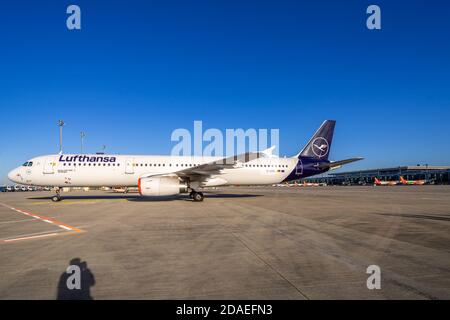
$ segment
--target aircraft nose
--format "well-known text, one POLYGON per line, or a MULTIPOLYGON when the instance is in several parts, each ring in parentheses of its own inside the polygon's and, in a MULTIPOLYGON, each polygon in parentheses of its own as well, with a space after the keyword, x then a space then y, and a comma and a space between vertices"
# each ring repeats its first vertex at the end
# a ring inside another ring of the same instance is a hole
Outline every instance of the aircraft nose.
POLYGON ((11 171, 8 174, 8 179, 12 181, 13 182, 17 182, 17 169, 15 169, 11 171))

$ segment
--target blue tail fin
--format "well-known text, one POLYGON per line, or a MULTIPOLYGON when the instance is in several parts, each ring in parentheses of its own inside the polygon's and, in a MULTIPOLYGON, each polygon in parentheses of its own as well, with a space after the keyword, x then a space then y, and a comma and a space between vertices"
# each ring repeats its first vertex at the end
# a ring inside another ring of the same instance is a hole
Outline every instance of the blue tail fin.
POLYGON ((315 133, 308 143, 303 149, 297 156, 298 158, 302 157, 306 157, 323 160, 328 160, 331 148, 336 120, 326 120, 321 126, 315 133))

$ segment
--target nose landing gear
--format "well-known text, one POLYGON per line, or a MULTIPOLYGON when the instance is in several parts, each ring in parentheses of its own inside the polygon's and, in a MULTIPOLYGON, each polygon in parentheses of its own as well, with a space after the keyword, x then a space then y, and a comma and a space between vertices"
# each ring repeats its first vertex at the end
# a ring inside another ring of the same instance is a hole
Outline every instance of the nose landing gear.
POLYGON ((59 187, 55 188, 56 194, 56 195, 52 197, 52 201, 55 202, 60 202, 62 199, 60 193, 60 189, 59 187))

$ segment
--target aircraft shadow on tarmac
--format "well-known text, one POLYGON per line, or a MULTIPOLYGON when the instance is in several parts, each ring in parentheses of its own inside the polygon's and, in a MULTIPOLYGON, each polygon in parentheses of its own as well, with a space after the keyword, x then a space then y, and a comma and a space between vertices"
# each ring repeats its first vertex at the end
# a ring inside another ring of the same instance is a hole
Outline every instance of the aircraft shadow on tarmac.
MULTIPOLYGON (((145 197, 139 196, 135 198, 131 198, 127 199, 128 201, 135 202, 145 202, 166 201, 194 201, 187 196, 172 196, 150 197, 145 197)), ((263 195, 245 194, 205 194, 205 200, 213 198, 246 198, 259 197, 263 195)))
POLYGON ((404 218, 424 219, 432 220, 445 221, 450 221, 450 216, 448 215, 441 215, 437 214, 433 215, 427 214, 398 214, 380 213, 376 213, 379 215, 386 216, 390 216, 404 218))
MULTIPOLYGON (((121 200, 123 199, 134 202, 142 202, 165 201, 173 201, 177 200, 192 201, 187 195, 179 196, 169 196, 149 197, 145 197, 138 195, 83 195, 81 196, 62 196, 63 201, 64 200, 121 200)), ((248 194, 223 194, 219 193, 217 194, 205 194, 205 198, 245 198, 260 197, 264 195, 248 194)), ((31 197, 27 200, 50 200, 53 198, 50 196, 46 197, 31 197)))
POLYGON ((90 290, 95 284, 95 278, 93 273, 88 267, 87 262, 83 261, 79 258, 73 258, 69 263, 68 267, 61 275, 59 279, 57 290, 56 300, 94 300, 91 294, 90 290))
MULTIPOLYGON (((68 196, 62 195, 62 199, 67 200, 104 200, 125 199, 134 199, 132 198, 141 197, 138 195, 92 195, 72 196, 68 196)), ((51 200, 53 196, 46 196, 42 197, 31 197, 27 199, 29 200, 51 200)))

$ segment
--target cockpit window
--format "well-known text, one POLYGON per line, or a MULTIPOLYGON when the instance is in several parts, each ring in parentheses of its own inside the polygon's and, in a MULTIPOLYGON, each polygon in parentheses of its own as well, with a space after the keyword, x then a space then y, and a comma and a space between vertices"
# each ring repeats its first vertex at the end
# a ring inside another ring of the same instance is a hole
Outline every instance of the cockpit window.
POLYGON ((30 162, 27 162, 22 165, 25 167, 27 167, 29 163, 30 162))
POLYGON ((28 168, 29 167, 33 166, 33 162, 31 160, 28 164, 28 168))

